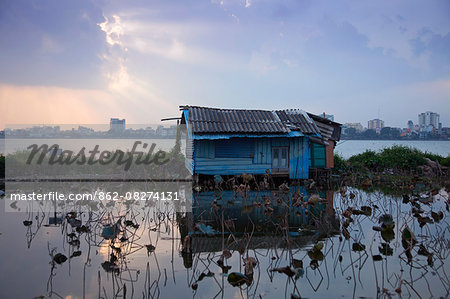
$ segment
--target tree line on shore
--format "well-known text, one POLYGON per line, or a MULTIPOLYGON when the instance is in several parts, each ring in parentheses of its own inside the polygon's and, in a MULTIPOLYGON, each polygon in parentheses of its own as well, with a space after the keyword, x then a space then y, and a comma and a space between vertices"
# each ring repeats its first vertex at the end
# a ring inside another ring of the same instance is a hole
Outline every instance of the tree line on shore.
POLYGON ((438 174, 445 174, 450 166, 450 155, 446 157, 439 155, 421 151, 411 147, 396 145, 377 152, 369 150, 346 159, 335 153, 334 160, 335 165, 334 170, 337 173, 345 171, 363 171, 382 172, 388 170, 392 172, 406 172, 418 174, 431 174, 432 172, 438 174))
MULTIPOLYGON (((450 155, 445 157, 427 152, 423 152, 417 149, 405 146, 395 145, 378 152, 369 150, 346 159, 335 153, 334 160, 335 165, 334 170, 337 173, 344 171, 358 171, 366 169, 367 170, 378 172, 388 169, 413 172, 426 172, 429 168, 436 169, 444 173, 450 168, 450 155)), ((0 177, 5 178, 5 156, 0 155, 0 177)))
POLYGON ((414 131, 407 134, 402 135, 402 130, 399 128, 387 127, 383 127, 378 134, 376 130, 370 129, 361 132, 357 132, 356 128, 348 128, 343 132, 342 139, 345 140, 449 140, 450 136, 444 132, 438 133, 440 132, 436 130, 431 132, 426 132, 418 133, 414 131))

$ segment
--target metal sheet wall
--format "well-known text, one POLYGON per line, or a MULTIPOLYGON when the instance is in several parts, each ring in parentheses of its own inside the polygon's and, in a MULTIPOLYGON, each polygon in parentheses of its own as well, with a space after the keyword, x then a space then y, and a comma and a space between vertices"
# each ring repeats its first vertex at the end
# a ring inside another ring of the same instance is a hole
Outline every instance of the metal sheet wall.
POLYGON ((243 138, 238 141, 231 139, 222 142, 226 142, 228 148, 230 148, 230 155, 239 150, 239 146, 243 144, 250 144, 253 149, 251 157, 248 154, 250 149, 246 147, 245 153, 238 157, 217 156, 215 152, 216 148, 214 140, 195 140, 194 160, 195 166, 195 173, 214 175, 216 174, 223 175, 239 175, 243 173, 256 174, 264 174, 267 169, 272 169, 272 146, 289 146, 289 179, 307 179, 309 171, 308 148, 308 138, 303 137, 285 138, 269 138, 253 139, 243 138))

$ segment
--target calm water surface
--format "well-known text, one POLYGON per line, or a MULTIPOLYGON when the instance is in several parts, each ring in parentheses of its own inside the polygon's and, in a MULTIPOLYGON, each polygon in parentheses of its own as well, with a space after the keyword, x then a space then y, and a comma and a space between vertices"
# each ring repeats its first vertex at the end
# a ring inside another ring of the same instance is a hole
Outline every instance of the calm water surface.
MULTIPOLYGON (((134 143, 137 141, 145 142, 150 144, 155 143, 155 150, 161 149, 167 151, 171 150, 175 144, 175 139, 94 139, 96 138, 88 139, 34 139, 31 138, 27 139, 6 139, 0 139, 0 153, 12 153, 16 151, 24 150, 29 146, 33 144, 39 144, 37 145, 47 144, 50 146, 57 143, 59 147, 64 150, 71 150, 76 152, 77 154, 83 145, 87 149, 92 149, 98 144, 100 150, 105 149, 110 150, 115 149, 126 151, 132 149, 134 143)), ((181 145, 183 151, 185 142, 183 139, 181 145)))
MULTIPOLYGON (((448 218, 449 197, 445 189, 431 192, 418 182, 407 198, 385 194, 380 191, 369 192, 350 188, 339 192, 292 188, 288 191, 238 192, 204 192, 196 194, 192 213, 173 213, 169 206, 161 211, 149 201, 138 206, 120 202, 80 205, 63 213, 25 212, 6 212, 0 207, 0 298, 289 298, 297 296, 312 298, 407 297, 448 297, 450 290, 449 263, 450 233, 448 218), (414 246, 409 250, 405 250, 402 234, 407 227, 413 234, 414 246), (389 225, 393 230, 385 230, 384 226, 389 225)), ((347 141, 337 145, 336 150, 347 157, 368 149, 380 149, 397 141, 347 141)), ((448 156, 450 141, 418 141, 405 143, 426 151, 448 156)), ((113 139, 109 141, 114 148, 129 149, 132 142, 113 139)), ((173 140, 155 140, 160 148, 168 150, 173 146, 173 140)), ((71 144, 60 146, 68 150, 71 144)))
POLYGON ((400 293, 404 297, 447 297, 449 293, 449 251, 448 194, 443 190, 433 196, 428 192, 421 193, 418 185, 414 203, 376 191, 370 193, 355 189, 332 191, 309 191, 293 188, 285 192, 208 192, 196 194, 193 213, 176 214, 169 211, 156 210, 153 206, 137 206, 118 203, 104 206, 80 206, 77 214, 70 221, 70 215, 58 214, 63 220, 59 225, 49 225, 49 218, 55 215, 43 213, 6 213, 0 208, 0 255, 2 259, 0 270, 0 298, 32 298, 36 296, 45 296, 53 298, 199 298, 291 298, 291 295, 313 298, 394 297, 400 293), (413 232, 417 241, 408 258, 402 245, 402 232, 407 226, 413 232), (443 219, 421 226, 412 213, 412 209, 420 209, 422 217, 431 217, 431 212, 442 213, 443 219), (385 223, 393 224, 392 234, 384 234, 371 228, 385 223), (112 240, 105 239, 105 227, 116 224, 117 232, 112 240), (53 261, 59 252, 70 259, 60 264, 53 261), (183 241, 190 238, 189 252, 183 253, 183 241), (242 274, 245 279, 236 284, 232 278, 242 274), (367 213, 346 212, 350 208, 367 213), (32 225, 24 226, 24 220, 32 221, 32 225), (381 260, 374 262, 373 255, 381 260), (427 249, 425 254, 419 245, 427 249), (82 225, 89 230, 83 232, 82 225))

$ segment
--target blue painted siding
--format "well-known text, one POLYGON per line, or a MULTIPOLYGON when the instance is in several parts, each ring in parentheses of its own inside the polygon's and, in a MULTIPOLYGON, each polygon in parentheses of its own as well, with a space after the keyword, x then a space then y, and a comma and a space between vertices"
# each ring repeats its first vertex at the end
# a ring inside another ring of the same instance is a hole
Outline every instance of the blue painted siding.
POLYGON ((253 161, 254 164, 267 164, 271 165, 272 162, 271 145, 270 139, 266 138, 262 139, 259 139, 255 140, 255 147, 253 161))
POLYGON ((288 138, 284 137, 268 138, 231 138, 227 140, 194 140, 194 172, 199 174, 216 175, 239 175, 243 173, 256 174, 264 174, 267 169, 272 170, 272 147, 277 146, 285 146, 289 147, 289 178, 294 179, 307 179, 309 170, 308 138, 304 137, 294 137, 288 138), (225 152, 224 143, 226 142, 230 152, 225 152), (250 156, 249 144, 253 148, 253 152, 250 156), (245 153, 239 152, 239 149, 244 147, 245 153), (221 153, 218 156, 216 151, 221 153))
POLYGON ((239 175, 243 173, 254 174, 264 174, 266 170, 271 168, 271 164, 252 164, 252 158, 218 158, 212 159, 198 158, 196 161, 196 173, 212 175, 218 174, 223 175, 239 175))
POLYGON ((198 158, 205 158, 214 159, 215 157, 215 146, 214 141, 208 140, 195 140, 195 157, 198 158))
POLYGON ((234 138, 227 140, 214 140, 215 150, 215 158, 253 158, 254 152, 254 140, 246 138, 234 138))
POLYGON ((309 170, 308 147, 308 138, 293 138, 288 141, 290 142, 289 147, 289 178, 294 179, 307 179, 309 174, 309 170))

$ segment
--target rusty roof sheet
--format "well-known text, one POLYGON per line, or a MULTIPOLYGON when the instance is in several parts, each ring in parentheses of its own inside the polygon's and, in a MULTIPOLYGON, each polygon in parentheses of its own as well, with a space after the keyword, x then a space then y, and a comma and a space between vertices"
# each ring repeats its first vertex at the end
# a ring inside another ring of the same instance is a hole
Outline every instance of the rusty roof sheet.
POLYGON ((334 128, 330 125, 320 122, 316 122, 317 125, 320 131, 321 135, 324 140, 328 140, 331 139, 332 133, 333 135, 334 128))
POLYGON ((340 139, 342 125, 339 123, 330 120, 319 115, 315 115, 308 112, 308 116, 312 119, 313 119, 316 124, 320 130, 321 137, 325 140, 330 140, 339 141, 340 139))

